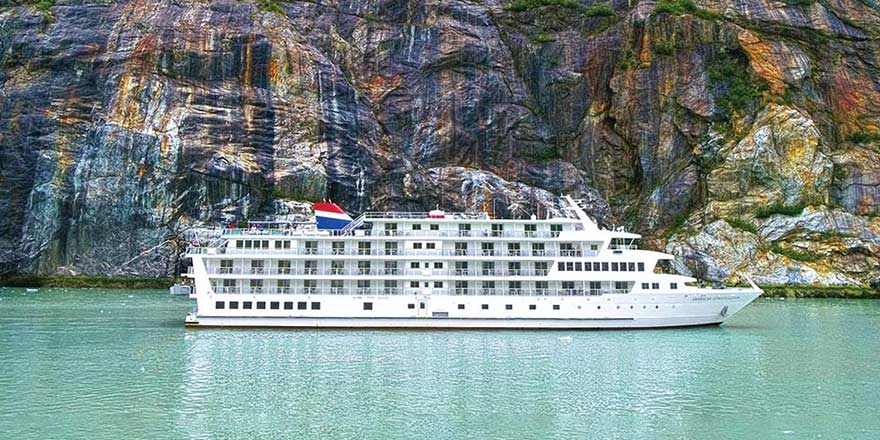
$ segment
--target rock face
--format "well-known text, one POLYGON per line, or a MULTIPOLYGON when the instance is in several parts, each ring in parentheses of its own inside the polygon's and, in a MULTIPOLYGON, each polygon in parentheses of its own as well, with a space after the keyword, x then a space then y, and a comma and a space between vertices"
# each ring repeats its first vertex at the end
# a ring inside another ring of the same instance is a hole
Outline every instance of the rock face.
POLYGON ((752 274, 767 282, 865 283, 878 276, 880 187, 880 10, 874 1, 665 0, 661 1, 526 0, 496 1, 237 0, 21 1, 0 8, 0 273, 174 274, 189 232, 230 221, 277 216, 296 218, 305 207, 294 202, 331 198, 354 214, 369 209, 468 209, 515 216, 542 215, 559 210, 561 193, 584 199, 602 224, 624 224, 648 237, 649 246, 675 251, 683 269, 719 281, 752 274))

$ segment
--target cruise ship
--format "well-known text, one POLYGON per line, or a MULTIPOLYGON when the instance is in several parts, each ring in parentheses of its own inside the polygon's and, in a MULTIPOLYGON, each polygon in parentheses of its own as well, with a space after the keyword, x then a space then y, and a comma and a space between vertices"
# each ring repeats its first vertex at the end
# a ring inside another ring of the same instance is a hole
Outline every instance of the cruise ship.
POLYGON ((659 271, 658 262, 674 258, 668 254, 638 248, 639 234, 600 228, 571 197, 564 197, 568 206, 554 219, 495 219, 486 214, 431 212, 367 212, 353 219, 332 202, 314 203, 315 221, 299 223, 264 222, 226 228, 213 246, 190 247, 185 255, 193 261, 185 276, 193 279, 196 307, 186 318, 186 326, 200 327, 401 328, 550 329, 609 329, 677 327, 721 324, 763 293, 750 279, 750 287, 728 288, 702 287, 695 278, 659 271))

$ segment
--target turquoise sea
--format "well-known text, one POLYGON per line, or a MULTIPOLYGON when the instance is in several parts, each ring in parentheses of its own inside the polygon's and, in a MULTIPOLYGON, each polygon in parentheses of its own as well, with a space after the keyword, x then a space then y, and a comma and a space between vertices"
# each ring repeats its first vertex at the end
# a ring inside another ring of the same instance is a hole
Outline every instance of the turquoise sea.
POLYGON ((186 330, 181 323, 192 302, 160 291, 44 289, 34 293, 19 289, 0 289, 0 439, 318 438, 389 439, 683 438, 687 439, 880 438, 880 301, 760 299, 721 327, 668 330, 606 331, 396 331, 186 330))

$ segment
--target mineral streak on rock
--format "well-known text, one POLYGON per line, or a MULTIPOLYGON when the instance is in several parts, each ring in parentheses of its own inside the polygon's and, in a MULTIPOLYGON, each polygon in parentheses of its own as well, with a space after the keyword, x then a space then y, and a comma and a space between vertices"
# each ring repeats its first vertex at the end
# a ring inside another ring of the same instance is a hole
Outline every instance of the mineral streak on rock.
POLYGON ((865 283, 878 276, 880 192, 880 14, 874 1, 697 0, 696 7, 661 8, 653 1, 572 2, 299 0, 293 1, 181 0, 98 1, 56 0, 48 10, 32 1, 14 2, 0 11, 0 273, 52 274, 57 273, 174 275, 186 240, 223 222, 272 217, 299 219, 308 208, 300 202, 331 198, 355 214, 370 209, 488 210, 499 215, 543 216, 561 209, 561 193, 585 199, 593 215, 604 225, 624 224, 646 234, 650 245, 677 253, 682 268, 714 280, 736 280, 749 273, 766 282, 865 283))

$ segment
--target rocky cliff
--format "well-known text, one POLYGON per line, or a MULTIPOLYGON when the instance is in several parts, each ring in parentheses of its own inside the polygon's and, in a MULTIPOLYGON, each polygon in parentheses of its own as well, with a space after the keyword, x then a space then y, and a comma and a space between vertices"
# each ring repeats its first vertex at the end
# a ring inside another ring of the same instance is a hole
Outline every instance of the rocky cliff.
POLYGON ((623 224, 648 236, 647 246, 677 253, 680 269, 715 280, 736 280, 746 272, 767 283, 868 283, 880 273, 880 8, 875 0, 667 0, 660 1, 526 0, 496 1, 236 0, 0 0, 0 273, 174 274, 185 230, 229 220, 288 213, 293 201, 332 198, 354 213, 369 209, 427 209, 439 204, 450 210, 487 210, 514 215, 553 208, 562 192, 590 200, 592 213, 606 225, 623 224))

